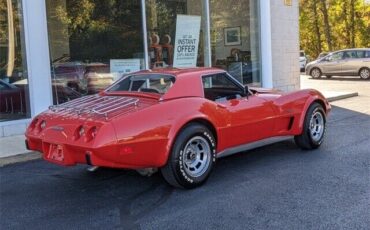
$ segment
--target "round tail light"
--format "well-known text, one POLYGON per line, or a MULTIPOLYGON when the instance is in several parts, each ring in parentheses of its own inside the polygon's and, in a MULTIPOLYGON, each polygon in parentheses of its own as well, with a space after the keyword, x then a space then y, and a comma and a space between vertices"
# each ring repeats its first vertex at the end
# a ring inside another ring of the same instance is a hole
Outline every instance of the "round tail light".
POLYGON ((41 130, 45 129, 46 125, 46 121, 44 119, 42 122, 41 120, 40 126, 41 130))

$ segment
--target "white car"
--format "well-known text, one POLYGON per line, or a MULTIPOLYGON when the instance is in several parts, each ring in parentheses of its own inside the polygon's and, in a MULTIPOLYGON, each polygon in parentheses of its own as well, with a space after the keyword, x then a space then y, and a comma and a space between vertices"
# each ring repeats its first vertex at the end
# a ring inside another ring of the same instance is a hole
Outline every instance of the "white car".
POLYGON ((305 71, 305 69, 307 62, 307 58, 304 51, 300 51, 300 55, 299 59, 300 65, 300 71, 303 72, 305 71))

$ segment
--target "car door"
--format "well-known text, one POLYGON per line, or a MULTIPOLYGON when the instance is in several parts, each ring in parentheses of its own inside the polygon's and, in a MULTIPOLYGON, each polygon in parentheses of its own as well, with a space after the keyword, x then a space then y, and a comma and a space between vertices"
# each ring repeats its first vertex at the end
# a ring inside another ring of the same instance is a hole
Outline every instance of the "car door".
POLYGON ((226 136, 229 137, 227 141, 229 147, 236 146, 268 137, 272 135, 274 124, 274 112, 271 106, 263 99, 249 93, 245 95, 243 86, 236 81, 236 80, 226 73, 219 73, 206 76, 203 77, 203 84, 205 88, 205 97, 215 102, 220 107, 226 110, 228 115, 228 123, 226 131, 226 136))
POLYGON ((343 61, 341 69, 341 74, 344 75, 353 75, 358 73, 359 67, 359 60, 357 56, 357 52, 353 50, 347 50, 349 51, 345 51, 343 57, 343 61))
POLYGON ((342 65, 344 61, 343 60, 343 52, 337 52, 330 55, 323 60, 321 64, 321 67, 323 74, 340 74, 341 72, 342 65))

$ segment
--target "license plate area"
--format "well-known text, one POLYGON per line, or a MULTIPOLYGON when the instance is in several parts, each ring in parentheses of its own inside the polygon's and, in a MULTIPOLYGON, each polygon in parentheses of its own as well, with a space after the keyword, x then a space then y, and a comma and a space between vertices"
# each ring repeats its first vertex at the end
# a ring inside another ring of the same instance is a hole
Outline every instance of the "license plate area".
POLYGON ((64 149, 62 145, 56 144, 50 144, 49 150, 47 158, 51 160, 60 162, 64 162, 64 149))

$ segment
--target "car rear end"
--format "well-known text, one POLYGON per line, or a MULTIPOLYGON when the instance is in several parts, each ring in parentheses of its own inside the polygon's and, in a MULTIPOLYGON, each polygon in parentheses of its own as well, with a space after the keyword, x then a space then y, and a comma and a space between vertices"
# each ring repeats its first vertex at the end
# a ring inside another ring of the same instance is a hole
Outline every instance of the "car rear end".
POLYGON ((67 166, 78 164, 86 164, 99 166, 125 168, 140 168, 134 158, 126 159, 120 156, 129 150, 124 148, 124 143, 118 143, 116 135, 116 127, 111 123, 118 117, 122 117, 141 110, 155 103, 155 100, 140 98, 120 96, 106 96, 95 95, 83 97, 57 106, 50 107, 49 110, 37 116, 30 124, 26 132, 26 144, 28 149, 42 152, 44 159, 57 164, 67 166))

